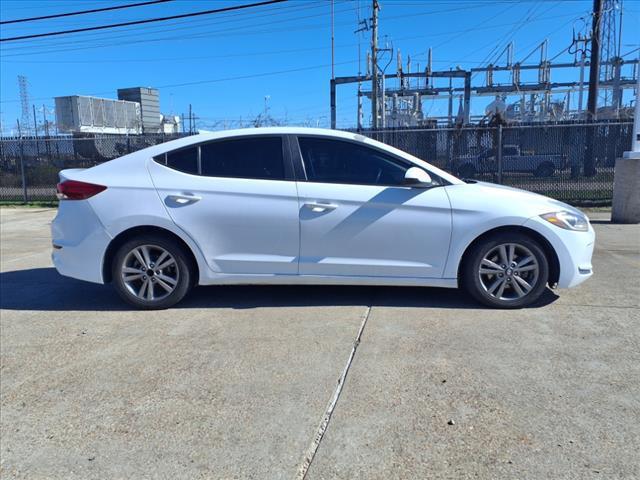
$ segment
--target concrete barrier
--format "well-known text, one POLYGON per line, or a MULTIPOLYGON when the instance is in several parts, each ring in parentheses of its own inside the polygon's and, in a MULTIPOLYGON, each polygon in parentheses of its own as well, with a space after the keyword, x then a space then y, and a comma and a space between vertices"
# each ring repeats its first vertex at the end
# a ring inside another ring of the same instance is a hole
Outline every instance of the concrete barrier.
POLYGON ((617 223, 640 223, 640 152, 626 152, 624 158, 620 158, 616 160, 614 177, 614 185, 612 211, 612 222, 617 223))

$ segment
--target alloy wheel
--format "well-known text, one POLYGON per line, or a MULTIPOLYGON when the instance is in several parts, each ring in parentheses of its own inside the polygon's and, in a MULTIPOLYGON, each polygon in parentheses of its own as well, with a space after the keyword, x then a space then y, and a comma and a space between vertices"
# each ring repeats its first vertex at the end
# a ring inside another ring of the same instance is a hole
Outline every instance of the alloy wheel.
POLYGON ((492 248, 481 260, 478 272, 481 285, 490 296, 501 301, 513 301, 521 299, 530 293, 535 287, 539 278, 540 267, 534 254, 526 247, 517 243, 505 243, 492 248))
POLYGON ((169 296, 177 287, 180 273, 177 262, 170 252, 159 246, 146 244, 138 246, 131 250, 125 257, 121 269, 121 277, 124 285, 131 294, 143 300, 150 301, 159 301, 169 296))

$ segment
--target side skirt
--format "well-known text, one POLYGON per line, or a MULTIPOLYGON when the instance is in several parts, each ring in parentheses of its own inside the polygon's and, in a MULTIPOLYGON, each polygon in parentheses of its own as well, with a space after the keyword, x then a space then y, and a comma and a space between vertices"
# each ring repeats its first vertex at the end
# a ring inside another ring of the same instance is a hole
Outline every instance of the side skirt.
POLYGON ((390 286, 417 286, 451 288, 458 288, 458 279, 398 277, 329 276, 309 275, 268 275, 224 274, 201 279, 200 285, 218 285, 251 284, 296 285, 367 285, 390 286))

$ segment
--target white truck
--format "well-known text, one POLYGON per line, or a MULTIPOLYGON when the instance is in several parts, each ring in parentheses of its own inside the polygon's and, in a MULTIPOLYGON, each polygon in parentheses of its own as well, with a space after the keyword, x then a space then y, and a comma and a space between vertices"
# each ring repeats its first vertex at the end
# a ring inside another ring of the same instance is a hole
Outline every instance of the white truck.
MULTIPOLYGON (((504 145, 502 151, 502 171, 506 173, 530 173, 537 177, 550 177, 557 171, 567 167, 567 159, 565 155, 557 154, 535 154, 521 151, 519 145, 504 145)), ((478 174, 489 173, 497 173, 499 169, 495 148, 486 148, 474 153, 457 157, 455 162, 457 174, 462 178, 472 178, 478 174)))

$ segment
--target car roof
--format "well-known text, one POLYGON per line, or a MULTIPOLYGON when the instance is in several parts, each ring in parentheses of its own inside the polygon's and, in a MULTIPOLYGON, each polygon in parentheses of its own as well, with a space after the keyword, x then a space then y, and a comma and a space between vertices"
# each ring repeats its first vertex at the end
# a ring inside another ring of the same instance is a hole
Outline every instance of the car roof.
MULTIPOLYGON (((367 143, 368 138, 358 133, 327 129, 317 128, 295 127, 259 127, 257 128, 248 128, 218 131, 214 132, 202 131, 195 135, 180 138, 151 147, 153 150, 152 155, 155 155, 196 144, 212 140, 227 138, 263 135, 317 135, 358 141, 367 143)), ((381 147, 387 147, 386 145, 380 144, 381 147)))

